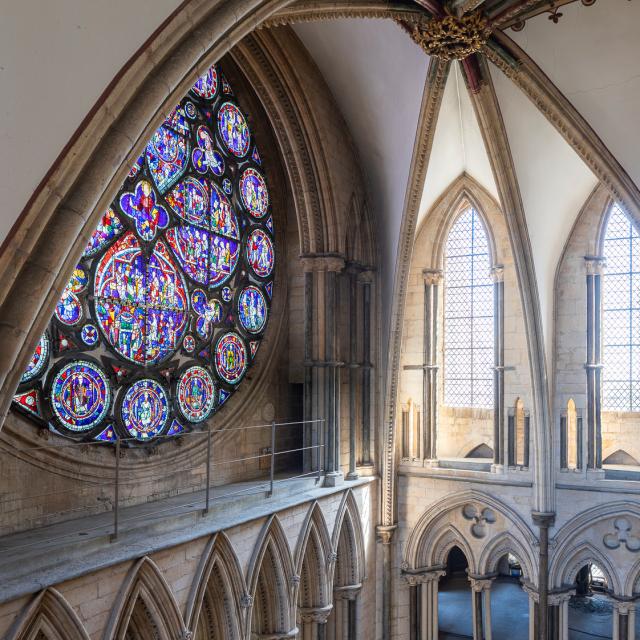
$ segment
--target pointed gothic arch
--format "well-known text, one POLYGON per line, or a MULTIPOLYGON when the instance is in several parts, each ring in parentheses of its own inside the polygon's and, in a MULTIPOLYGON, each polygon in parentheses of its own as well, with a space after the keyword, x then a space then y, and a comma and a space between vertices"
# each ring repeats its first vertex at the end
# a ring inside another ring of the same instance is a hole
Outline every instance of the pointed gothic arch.
POLYGON ((251 637, 267 636, 271 634, 283 634, 278 637, 294 637, 297 632, 295 624, 295 609, 293 605, 294 582, 299 578, 294 572, 294 567, 287 539, 277 514, 273 515, 266 522, 256 544, 249 568, 247 581, 249 594, 251 598, 247 624, 251 631, 251 637))
POLYGON ((53 588, 47 588, 39 593, 25 608, 8 633, 6 640, 89 640, 89 637, 82 623, 75 612, 60 592, 53 588))
POLYGON ((187 631, 175 599, 170 588, 157 565, 149 557, 145 556, 133 565, 120 590, 104 635, 104 640, 164 640, 168 638, 182 638, 187 631))
POLYGON ((297 544, 295 569, 296 575, 300 576, 300 582, 297 588, 297 603, 299 608, 310 608, 325 607, 331 603, 331 587, 334 561, 333 548, 324 517, 318 503, 314 501, 308 512, 297 544))
POLYGON ((226 638, 230 640, 240 640, 246 637, 242 604, 246 594, 246 587, 237 557, 228 538, 222 531, 212 537, 204 550, 200 564, 193 583, 187 606, 186 619, 187 625, 194 635, 194 640, 204 640, 210 638, 226 638))
POLYGON ((351 585, 361 584, 365 577, 365 567, 364 536, 358 507, 353 493, 350 489, 344 495, 336 519, 332 539, 333 547, 337 555, 333 578, 334 589, 351 585))

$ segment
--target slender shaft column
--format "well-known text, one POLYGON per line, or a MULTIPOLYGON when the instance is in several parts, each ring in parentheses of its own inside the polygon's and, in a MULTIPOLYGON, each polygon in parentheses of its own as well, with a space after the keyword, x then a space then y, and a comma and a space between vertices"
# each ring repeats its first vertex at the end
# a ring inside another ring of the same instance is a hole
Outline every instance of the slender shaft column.
POLYGON ((356 469, 356 458, 357 440, 356 433, 357 415, 356 394, 358 379, 357 345, 359 330, 359 322, 357 292, 357 275, 358 271, 357 266, 352 264, 348 266, 349 303, 349 415, 349 471, 346 479, 353 480, 359 478, 356 469))
POLYGON ((437 386, 438 374, 437 356, 438 350, 438 312, 439 290, 442 279, 442 270, 423 270, 424 284, 424 319, 423 356, 423 400, 422 415, 423 421, 422 436, 423 442, 422 451, 423 458, 433 461, 437 459, 437 408, 438 390, 437 386))
POLYGON ((569 612, 568 607, 570 599, 575 593, 575 589, 566 591, 549 593, 548 598, 548 614, 549 622, 548 627, 549 631, 549 640, 569 640, 569 631, 568 618, 569 612))
POLYGON ((317 293, 316 334, 318 346, 315 350, 316 358, 312 363, 319 370, 315 377, 324 380, 318 395, 324 410, 325 425, 323 443, 326 474, 325 485, 334 486, 343 482, 343 475, 340 468, 340 390, 338 370, 344 364, 338 359, 339 350, 337 313, 338 305, 338 274, 344 269, 344 261, 341 257, 332 255, 318 255, 302 257, 304 271, 314 272, 314 279, 317 285, 317 293), (323 336, 323 346, 319 343, 323 336))
POLYGON ((474 640, 492 640, 490 594, 494 576, 473 576, 469 575, 469 580, 472 590, 473 633, 474 640))
POLYGON ((587 469, 600 469, 602 464, 601 407, 602 381, 602 362, 601 305, 602 275, 605 264, 604 257, 585 257, 587 293, 587 347, 586 352, 587 358, 585 366, 587 377, 587 469))
POLYGON ((371 447, 371 373, 373 366, 373 359, 371 351, 371 327, 373 271, 364 271, 357 276, 361 284, 362 294, 362 433, 361 440, 362 444, 361 461, 363 466, 372 466, 371 447))
POLYGON ((300 628, 299 640, 324 640, 325 636, 324 632, 329 615, 333 608, 333 604, 322 607, 304 608, 299 608, 300 628))
POLYGON ((361 583, 334 588, 334 605, 336 614, 335 619, 335 636, 334 640, 346 640, 357 639, 358 635, 358 630, 357 621, 358 615, 357 608, 358 598, 362 587, 361 583))
POLYGON ((492 275, 494 291, 494 462, 494 471, 500 471, 504 469, 505 459, 504 446, 504 269, 502 265, 495 265, 492 270, 492 275))
POLYGON ((377 542, 382 545, 382 640, 391 640, 391 634, 392 587, 391 566, 391 556, 393 535, 398 525, 388 525, 390 526, 380 525, 376 526, 377 542))
POLYGON ((523 587, 528 596, 529 608, 529 635, 528 633, 529 640, 537 640, 537 629, 538 593, 532 588, 523 585, 523 587))
POLYGON ((439 579, 447 573, 441 567, 423 569, 415 572, 410 570, 404 571, 403 576, 410 589, 410 638, 417 640, 438 640, 438 591, 439 579))
POLYGON ((533 522, 539 527, 539 590, 538 613, 538 640, 552 640, 548 634, 548 560, 549 538, 549 528, 553 525, 555 518, 555 513, 549 512, 533 512, 532 515, 533 522))
MULTIPOLYGON (((318 432, 319 426, 311 421, 317 418, 313 405, 313 388, 314 366, 313 359, 314 309, 314 273, 307 270, 304 274, 304 302, 305 306, 304 325, 304 374, 303 407, 304 419, 306 423, 303 431, 305 435, 304 446, 313 446, 319 444, 318 432)), ((304 461, 304 471, 308 472, 320 465, 320 450, 310 450, 305 452, 304 461)))
POLYGON ((613 599, 613 640, 633 640, 635 629, 635 602, 630 600, 624 600, 613 599))

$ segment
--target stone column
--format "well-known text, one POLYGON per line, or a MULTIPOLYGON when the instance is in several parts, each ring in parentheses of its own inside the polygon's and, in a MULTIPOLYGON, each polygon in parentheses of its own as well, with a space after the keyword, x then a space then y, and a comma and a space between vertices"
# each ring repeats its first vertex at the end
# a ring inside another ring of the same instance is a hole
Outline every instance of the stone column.
POLYGON ((319 414, 324 413, 324 438, 325 482, 326 486, 335 486, 342 483, 343 477, 340 467, 340 394, 338 368, 344 365, 339 359, 338 328, 338 275, 344 268, 345 263, 342 257, 333 255, 316 255, 302 257, 304 272, 312 272, 317 306, 314 336, 315 348, 315 357, 310 364, 317 370, 313 380, 316 384, 319 414))
POLYGON ((492 268, 491 273, 494 285, 494 449, 493 472, 501 472, 504 468, 505 461, 504 448, 504 325, 504 265, 497 265, 492 268))
POLYGON ((356 455, 357 443, 356 430, 357 412, 356 393, 358 381, 358 372, 359 366, 357 356, 357 348, 360 326, 358 310, 357 284, 358 266, 352 263, 347 268, 349 295, 349 361, 348 365, 349 369, 349 471, 346 479, 353 480, 359 478, 356 469, 356 455))
POLYGON ((438 640, 438 591, 439 579, 447 573, 441 568, 432 568, 414 572, 407 570, 403 575, 410 588, 415 591, 415 600, 412 600, 412 610, 415 606, 415 611, 410 611, 410 618, 415 621, 415 626, 411 630, 411 638, 418 640, 438 640))
MULTIPOLYGON (((303 431, 304 435, 304 446, 317 446, 319 442, 319 430, 318 425, 311 422, 318 417, 314 409, 313 397, 315 366, 313 350, 314 346, 314 300, 315 280, 313 271, 304 271, 304 303, 305 307, 304 322, 304 373, 303 410, 305 423, 303 431)), ((304 472, 313 470, 321 465, 321 451, 317 450, 304 451, 304 472)))
POLYGON ((491 640, 492 636, 491 627, 491 614, 490 599, 491 587, 495 576, 479 576, 469 575, 469 581, 471 585, 472 592, 473 636, 474 640, 491 640))
POLYGON ((622 600, 615 598, 613 600, 613 640, 633 640, 635 635, 635 601, 631 600, 622 600))
POLYGON ((323 607, 299 608, 300 629, 299 640, 325 640, 325 631, 327 620, 334 605, 328 605, 323 607))
POLYGON ((358 277, 362 293, 362 407, 361 462, 363 466, 372 466, 371 447, 371 374, 373 367, 373 359, 371 351, 371 328, 373 271, 369 270, 360 273, 358 277))
POLYGON ((602 384, 602 319, 601 298, 603 269, 606 264, 604 258, 600 257, 585 256, 587 293, 587 357, 585 365, 587 380, 587 469, 600 469, 602 465, 601 406, 602 384))
POLYGON ((378 525, 376 528, 377 540, 382 546, 382 629, 382 640, 391 640, 391 622, 392 600, 391 556, 393 535, 398 525, 378 525))
POLYGON ((548 594, 548 636, 549 640, 568 640, 569 636, 568 615, 569 617, 568 606, 571 597, 575 594, 575 590, 567 590, 569 591, 555 592, 548 594))
POLYGON ((438 367, 437 363, 438 345, 438 314, 439 292, 443 274, 441 270, 425 269, 423 273, 424 287, 424 324, 423 347, 423 369, 422 430, 422 458, 434 462, 437 458, 437 412, 438 390, 438 367))
POLYGON ((538 610, 538 592, 532 584, 522 584, 523 589, 528 596, 529 608, 529 640, 537 640, 538 636, 537 634, 538 610))
POLYGON ((555 520, 555 513, 551 512, 532 512, 532 520, 539 528, 539 565, 538 569, 539 591, 537 626, 539 640, 551 640, 548 634, 548 575, 549 529, 553 524, 555 520))
POLYGON ((335 621, 334 638, 331 640, 349 640, 358 638, 357 619, 357 600, 362 587, 361 583, 334 588, 334 595, 335 621))

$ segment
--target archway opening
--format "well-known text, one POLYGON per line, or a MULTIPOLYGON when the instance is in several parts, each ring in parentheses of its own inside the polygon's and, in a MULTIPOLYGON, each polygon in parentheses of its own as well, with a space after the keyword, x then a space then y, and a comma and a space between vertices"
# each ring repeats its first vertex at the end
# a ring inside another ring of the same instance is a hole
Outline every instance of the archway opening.
POLYGON ((239 640, 240 636, 239 627, 239 622, 234 616, 236 610, 233 591, 228 573, 225 568, 220 562, 216 561, 212 569, 207 585, 199 615, 195 633, 194 640, 208 640, 212 638, 229 638, 229 640, 239 640))
POLYGON ((446 563, 446 575, 440 580, 438 596, 438 608, 439 636, 440 640, 452 640, 462 637, 473 637, 472 593, 468 578, 469 563, 464 553, 458 546, 453 546, 449 552, 446 563))
POLYGON ((522 586, 523 571, 520 562, 517 557, 510 553, 506 553, 501 557, 496 566, 496 575, 491 588, 491 627, 493 640, 529 640, 529 602, 528 597, 522 586))
POLYGON ((607 594, 609 587, 604 571, 596 563, 586 563, 577 573, 575 577, 575 584, 576 594, 569 600, 568 614, 569 640, 581 640, 608 639, 612 638, 613 622, 613 608, 607 594))
POLYGON ((158 625, 154 623, 154 616, 142 597, 138 597, 133 608, 129 622, 124 636, 124 640, 162 640, 159 630, 158 625))

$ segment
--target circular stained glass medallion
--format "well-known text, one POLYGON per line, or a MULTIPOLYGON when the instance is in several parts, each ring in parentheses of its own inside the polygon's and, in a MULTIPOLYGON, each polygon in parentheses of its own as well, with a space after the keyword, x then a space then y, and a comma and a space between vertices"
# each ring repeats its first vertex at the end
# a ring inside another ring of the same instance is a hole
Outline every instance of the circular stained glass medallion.
POLYGON ((99 340, 98 329, 92 324, 87 324, 82 327, 81 334, 81 338, 84 343, 89 346, 95 346, 99 340))
POLYGON ((249 286, 242 290, 238 299, 238 316, 243 327, 250 333, 259 333, 264 328, 267 318, 267 304, 264 296, 260 290, 254 286, 249 286))
POLYGON ((48 363, 50 351, 50 340, 46 333, 41 336, 41 337, 27 366, 21 378, 21 383, 30 381, 38 377, 44 370, 48 363))
POLYGON ((241 338, 236 333, 230 332, 224 334, 218 339, 215 349, 215 361, 216 371, 221 378, 230 384, 236 384, 240 381, 246 370, 247 364, 247 353, 245 345, 241 338))
POLYGON ((177 390, 178 405, 182 414, 188 421, 196 423, 205 420, 210 416, 214 406, 215 398, 215 387, 212 377, 203 367, 195 365, 190 367, 182 373, 178 381, 177 390))
POLYGON ((109 410, 111 399, 111 389, 106 375, 101 368, 89 361, 78 360, 69 363, 62 367, 53 380, 51 387, 51 405, 54 413, 63 427, 71 431, 78 432, 87 431, 98 425, 104 418, 109 410))
POLYGON ((267 233, 258 228, 252 231, 247 240, 246 245, 246 259, 257 276, 261 278, 265 278, 272 274, 274 263, 274 253, 273 244, 267 233))
POLYGON ((245 170, 240 179, 240 193, 242 201, 245 207, 252 216, 257 219, 263 218, 267 213, 269 202, 269 197, 265 181, 262 175, 256 170, 250 167, 245 170))
POLYGON ((197 113, 195 105, 191 102, 187 102, 185 105, 185 114, 191 119, 195 119, 197 115, 197 113))
POLYGON ((167 423, 169 412, 169 403, 167 395, 163 387, 153 379, 146 378, 134 382, 126 391, 123 398, 120 411, 123 425, 131 436, 142 441, 150 440, 161 432, 167 423))
POLYGON ((218 86, 218 78, 216 69, 213 65, 209 70, 198 79, 192 88, 193 92, 200 97, 209 100, 215 97, 218 86))
POLYGON ((138 241, 130 231, 109 248, 97 266, 94 283, 95 308, 99 326, 110 345, 122 356, 128 360, 142 364, 154 364, 171 355, 178 347, 187 325, 188 302, 184 280, 174 265, 164 244, 158 241, 148 259, 144 257, 138 241))
POLYGON ((183 347, 188 353, 192 353, 194 351, 195 347, 195 341, 192 335, 186 335, 183 342, 183 347))
POLYGON ((250 144, 250 135, 248 125, 244 116, 236 105, 230 102, 226 102, 220 106, 218 114, 218 129, 221 137, 225 145, 230 152, 237 157, 243 157, 247 154, 250 144))

